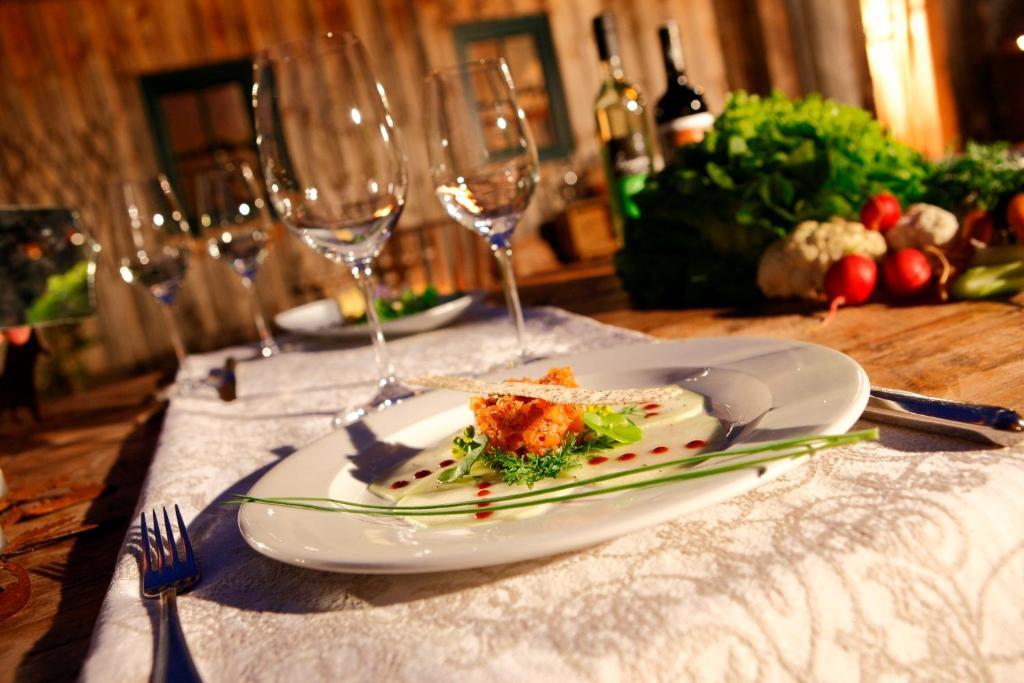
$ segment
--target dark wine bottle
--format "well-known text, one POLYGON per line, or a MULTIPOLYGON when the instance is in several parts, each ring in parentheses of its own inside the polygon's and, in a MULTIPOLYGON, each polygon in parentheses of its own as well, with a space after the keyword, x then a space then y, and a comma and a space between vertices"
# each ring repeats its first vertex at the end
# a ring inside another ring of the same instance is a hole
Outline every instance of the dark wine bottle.
POLYGON ((666 163, 670 162, 677 148, 701 141, 706 133, 714 125, 714 117, 707 108, 701 89, 690 82, 685 72, 678 27, 675 22, 667 22, 660 27, 659 34, 667 78, 667 90, 656 103, 655 116, 659 140, 666 163))

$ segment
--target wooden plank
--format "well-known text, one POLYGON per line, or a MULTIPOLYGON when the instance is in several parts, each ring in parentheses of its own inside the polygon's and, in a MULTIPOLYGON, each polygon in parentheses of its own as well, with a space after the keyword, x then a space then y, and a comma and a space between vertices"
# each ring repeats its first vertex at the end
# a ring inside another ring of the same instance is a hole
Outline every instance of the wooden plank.
POLYGON ((974 402, 997 403, 1024 411, 1024 397, 1019 390, 1019 378, 1024 371, 1023 295, 1010 302, 966 302, 936 305, 925 304, 894 307, 877 304, 842 309, 829 325, 821 326, 821 314, 810 305, 791 313, 783 305, 775 315, 766 310, 745 312, 728 310, 649 311, 615 310, 594 316, 604 322, 641 331, 663 338, 678 339, 709 336, 757 336, 795 339, 824 344, 848 354, 864 366, 873 384, 974 402))
POLYGON ((756 8, 761 34, 764 38, 763 43, 765 61, 772 88, 777 89, 790 97, 796 97, 803 94, 792 32, 792 24, 786 4, 786 0, 756 0, 756 8))
POLYGON ((156 376, 150 375, 123 382, 44 408, 44 420, 32 431, 0 435, 0 458, 12 492, 45 486, 50 482, 94 483, 106 486, 99 498, 36 519, 20 521, 4 528, 9 540, 57 521, 73 529, 87 523, 97 528, 12 558, 29 571, 32 593, 26 609, 0 623, 0 681, 29 680, 74 680, 87 652, 92 629, 111 576, 114 563, 159 434, 162 421, 162 405, 152 399, 156 376))

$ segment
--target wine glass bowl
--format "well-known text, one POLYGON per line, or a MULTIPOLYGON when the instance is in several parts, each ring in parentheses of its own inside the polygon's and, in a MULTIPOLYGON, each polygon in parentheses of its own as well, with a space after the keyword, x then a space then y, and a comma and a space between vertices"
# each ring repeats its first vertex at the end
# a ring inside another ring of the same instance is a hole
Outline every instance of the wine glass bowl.
MULTIPOLYGON (((166 320, 170 341, 181 368, 185 368, 186 351, 171 309, 176 300, 187 271, 189 254, 193 247, 188 222, 167 178, 161 175, 153 179, 137 181, 132 180, 116 183, 111 186, 111 201, 113 222, 104 250, 111 255, 123 281, 129 284, 137 284, 149 292, 160 304, 166 320)), ((193 384, 185 372, 185 378, 179 382, 179 391, 183 393, 193 389, 193 384)))
POLYGON ((186 272, 191 244, 187 221, 173 197, 167 178, 160 178, 144 181, 127 181, 117 184, 113 189, 115 223, 110 238, 111 251, 116 255, 119 274, 126 283, 139 284, 162 304, 171 305, 175 301, 186 272))
POLYGON ((509 312, 515 326, 518 344, 517 357, 521 361, 527 357, 525 329, 512 266, 511 237, 528 205, 539 180, 539 161, 524 113, 516 102, 514 86, 506 63, 501 59, 477 61, 431 72, 425 81, 426 123, 429 162, 435 193, 446 213, 457 222, 486 239, 498 262, 509 312))
POLYGON ((373 78, 365 51, 354 34, 330 34, 274 47, 261 53, 257 66, 257 83, 254 97, 257 110, 257 139, 271 201, 282 220, 306 243, 332 253, 345 263, 357 263, 377 257, 403 209, 407 184, 405 161, 380 83, 373 78))
POLYGON ((280 351, 264 319, 254 287, 254 279, 266 255, 270 224, 260 190, 251 168, 245 163, 220 166, 198 174, 196 180, 196 207, 200 232, 206 240, 207 251, 213 258, 227 263, 239 277, 248 295, 255 325, 260 338, 260 356, 269 357, 280 351))
POLYGON ((352 33, 329 33, 263 50, 257 60, 253 96, 256 113, 257 144, 269 196, 281 220, 312 249, 350 268, 366 299, 366 310, 379 377, 377 394, 368 404, 335 418, 336 427, 350 422, 371 411, 386 408, 413 393, 398 382, 389 360, 376 309, 372 265, 389 237, 404 208, 407 184, 406 163, 383 86, 373 75, 364 47, 352 33))

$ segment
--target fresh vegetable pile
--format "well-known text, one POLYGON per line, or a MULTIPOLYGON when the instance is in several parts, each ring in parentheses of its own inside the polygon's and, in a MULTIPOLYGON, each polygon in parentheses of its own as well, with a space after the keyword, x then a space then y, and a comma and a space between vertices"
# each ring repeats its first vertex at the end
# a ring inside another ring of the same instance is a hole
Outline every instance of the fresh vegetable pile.
POLYGON ((880 281, 891 296, 904 297, 933 294, 976 297, 1003 294, 1024 288, 1024 163, 1004 145, 968 144, 965 154, 931 165, 913 150, 890 139, 868 112, 813 96, 792 102, 778 93, 766 99, 737 92, 702 143, 681 149, 674 160, 636 198, 643 217, 627 223, 624 249, 616 256, 620 274, 637 307, 677 307, 749 303, 763 296, 839 300, 848 305, 868 300, 880 281), (1021 244, 1019 251, 1001 251, 988 245, 1021 244), (873 272, 863 261, 882 261, 873 272), (977 262, 986 248, 991 254, 977 262), (1020 261, 1020 268, 1003 267, 1020 261))
POLYGON ((792 101, 779 94, 764 98, 739 92, 732 96, 714 128, 701 143, 680 149, 678 156, 635 197, 643 217, 626 224, 625 246, 616 259, 619 272, 637 307, 733 304, 760 299, 754 276, 761 253, 772 243, 790 233, 801 221, 823 221, 835 216, 854 219, 865 197, 887 190, 904 202, 923 196, 927 169, 919 154, 889 138, 868 112, 814 96, 792 101))

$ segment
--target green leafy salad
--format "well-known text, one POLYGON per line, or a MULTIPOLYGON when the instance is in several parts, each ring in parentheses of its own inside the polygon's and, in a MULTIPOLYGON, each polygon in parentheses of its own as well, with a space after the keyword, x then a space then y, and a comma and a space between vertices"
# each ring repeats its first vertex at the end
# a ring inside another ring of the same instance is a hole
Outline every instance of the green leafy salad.
MULTIPOLYGON (((406 290, 396 297, 379 297, 376 301, 376 310, 380 320, 385 321, 396 319, 424 311, 434 307, 442 302, 438 290, 433 285, 429 285, 419 295, 411 290, 406 290)), ((358 322, 366 322, 365 312, 358 320, 358 322)))

